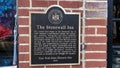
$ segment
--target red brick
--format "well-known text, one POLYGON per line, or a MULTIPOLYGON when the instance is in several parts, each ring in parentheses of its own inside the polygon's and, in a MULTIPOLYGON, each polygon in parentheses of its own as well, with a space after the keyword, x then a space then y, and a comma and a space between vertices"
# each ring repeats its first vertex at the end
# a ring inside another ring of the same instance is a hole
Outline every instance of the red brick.
POLYGON ((102 8, 106 9, 107 7, 107 2, 86 2, 86 8, 93 8, 91 9, 95 8, 99 9, 97 8, 104 9, 102 8))
POLYGON ((97 34, 107 34, 107 28, 97 28, 97 34))
POLYGON ((19 68, 30 68, 28 63, 19 63, 19 68))
POLYGON ((81 63, 80 65, 73 65, 72 68, 82 68, 82 67, 81 63))
POLYGON ((18 11, 18 15, 21 16, 29 16, 29 11, 33 11, 36 12, 34 11, 39 12, 44 12, 44 10, 38 9, 30 9, 32 10, 26 9, 19 9, 18 11))
POLYGON ((88 36, 86 37, 85 38, 85 42, 88 43, 106 43, 107 42, 107 38, 106 37, 96 36, 88 36))
POLYGON ((101 45, 103 44, 97 45, 93 45, 95 44, 91 45, 93 44, 89 45, 87 45, 86 48, 87 51, 106 51, 107 49, 107 45, 101 45))
POLYGON ((19 37, 18 40, 19 38, 19 43, 29 43, 29 37, 19 37))
POLYGON ((19 46, 19 52, 29 52, 29 46, 19 46))
POLYGON ((72 12, 69 10, 65 10, 65 12, 72 12))
POLYGON ((107 24, 107 19, 86 19, 86 26, 106 26, 107 24))
POLYGON ((29 54, 20 54, 19 57, 19 61, 29 61, 29 54))
POLYGON ((84 12, 81 10, 72 10, 72 12, 74 12, 82 14, 84 12))
POLYGON ((90 62, 86 62, 86 67, 92 67, 90 68, 94 67, 98 67, 101 68, 102 67, 106 67, 107 65, 107 63, 105 62, 101 62, 89 61, 90 62))
POLYGON ((85 30, 85 34, 95 34, 95 28, 86 28, 85 30))
POLYGON ((108 1, 106 0, 93 0, 96 1, 100 1, 98 2, 102 1, 100 2, 104 1, 108 1))
POLYGON ((35 7, 47 7, 51 5, 56 5, 57 3, 57 1, 46 1, 36 0, 32 0, 32 6, 35 7))
POLYGON ((31 66, 30 68, 45 68, 42 66, 33 66, 35 67, 31 66))
POLYGON ((36 12, 46 12, 42 9, 31 9, 28 11, 30 11, 33 12, 31 11, 36 12))
POLYGON ((65 8, 77 8, 82 7, 82 5, 83 3, 79 1, 60 1, 60 5, 65 8))
POLYGON ((72 12, 79 13, 81 14, 80 17, 83 17, 83 11, 81 10, 72 10, 72 12))
POLYGON ((19 9, 18 11, 18 15, 21 16, 29 16, 29 9, 19 9))
POLYGON ((28 25, 29 23, 29 19, 27 18, 18 18, 18 24, 21 25, 28 25))
POLYGON ((100 59, 106 59, 106 53, 86 53, 85 56, 86 59, 97 59, 95 60, 100 59))
POLYGON ((60 66, 48 66, 45 68, 70 68, 70 66, 68 65, 64 65, 60 66))
POLYGON ((29 34, 29 28, 27 27, 19 27, 19 34, 29 34))
POLYGON ((42 66, 35 66, 33 67, 28 64, 30 63, 19 63, 19 68, 45 68, 42 66))
POLYGON ((18 0, 18 7, 29 7, 30 3, 29 1, 31 0, 18 0))
POLYGON ((86 17, 89 18, 107 18, 107 16, 106 11, 86 11, 86 17))

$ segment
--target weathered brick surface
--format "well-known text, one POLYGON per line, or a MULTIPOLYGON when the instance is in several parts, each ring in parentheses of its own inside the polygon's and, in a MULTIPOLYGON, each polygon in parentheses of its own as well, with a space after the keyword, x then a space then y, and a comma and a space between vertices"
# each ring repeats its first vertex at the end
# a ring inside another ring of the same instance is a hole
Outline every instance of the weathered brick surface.
POLYGON ((18 7, 29 7, 30 6, 30 2, 29 1, 31 0, 18 0, 18 7))
POLYGON ((107 29, 105 28, 97 28, 97 34, 107 34, 107 29))
POLYGON ((93 9, 93 8, 100 9, 106 9, 107 7, 107 2, 87 2, 86 4, 86 8, 93 9))
POLYGON ((78 8, 82 7, 82 2, 78 1, 71 1, 73 2, 65 1, 60 1, 60 5, 65 8, 78 8))
POLYGON ((106 26, 107 24, 107 20, 105 19, 86 19, 86 26, 106 26))
POLYGON ((106 59, 106 54, 104 53, 86 53, 85 58, 88 59, 97 59, 95 60, 100 59, 106 59))
POLYGON ((93 61, 90 61, 86 62, 86 67, 89 67, 87 68, 92 67, 98 67, 99 68, 106 67, 106 65, 107 65, 105 61, 100 62, 99 60, 99 62, 93 61))
POLYGON ((30 68, 29 64, 27 63, 19 63, 19 68, 30 68))
POLYGON ((68 66, 66 65, 62 65, 64 66, 48 66, 45 68, 70 68, 69 64, 68 66))
POLYGON ((106 45, 107 46, 108 45, 102 44, 89 44, 91 45, 87 45, 86 48, 87 51, 106 51, 107 49, 106 45))
POLYGON ((23 36, 24 37, 19 37, 19 38, 18 41, 19 39, 19 44, 22 43, 29 43, 29 37, 23 36))
POLYGON ((85 34, 95 34, 95 28, 86 28, 85 30, 85 34))
POLYGON ((89 18, 99 17, 101 18, 104 17, 102 18, 107 17, 106 11, 86 11, 86 17, 89 18))
POLYGON ((35 7, 47 7, 51 5, 56 5, 57 3, 57 1, 52 0, 54 1, 50 0, 52 1, 39 0, 32 0, 32 6, 35 7))
POLYGON ((32 67, 28 64, 30 63, 19 63, 19 68, 45 68, 42 66, 34 66, 32 67))
POLYGON ((28 16, 29 14, 29 9, 19 9, 18 11, 18 15, 21 16, 28 16))
POLYGON ((72 68, 82 68, 81 65, 73 65, 72 68))
POLYGON ((19 56, 19 60, 24 61, 29 61, 29 54, 20 54, 19 56))
POLYGON ((29 46, 28 45, 24 46, 19 45, 19 52, 29 52, 29 46))
POLYGON ((19 27, 19 34, 29 34, 29 28, 27 27, 19 27))
POLYGON ((86 36, 85 38, 85 42, 88 43, 106 43, 107 42, 107 38, 103 36, 86 36))
POLYGON ((28 25, 29 23, 29 19, 27 18, 18 18, 18 24, 21 25, 28 25))

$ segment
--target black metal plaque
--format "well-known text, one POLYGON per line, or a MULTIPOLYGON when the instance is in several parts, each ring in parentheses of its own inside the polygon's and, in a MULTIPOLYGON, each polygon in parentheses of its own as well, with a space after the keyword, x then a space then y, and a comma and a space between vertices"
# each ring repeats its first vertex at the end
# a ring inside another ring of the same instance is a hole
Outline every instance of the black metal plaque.
POLYGON ((30 49, 31 53, 30 57, 31 61, 31 65, 51 64, 79 64, 79 58, 80 60, 79 51, 80 49, 79 44, 80 38, 79 40, 80 29, 79 31, 80 26, 79 21, 80 20, 79 15, 81 14, 73 14, 65 13, 61 8, 57 7, 52 7, 46 12, 48 13, 43 13, 31 12, 30 15, 31 19, 30 20, 30 35, 31 33, 30 41, 31 45, 30 49))

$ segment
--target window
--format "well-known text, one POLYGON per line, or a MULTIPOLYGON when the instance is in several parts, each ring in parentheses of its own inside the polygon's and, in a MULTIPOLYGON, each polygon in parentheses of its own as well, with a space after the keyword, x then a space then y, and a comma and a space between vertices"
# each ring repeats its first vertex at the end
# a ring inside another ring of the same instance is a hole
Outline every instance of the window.
POLYGON ((108 6, 109 4, 108 9, 108 68, 120 68, 120 0, 108 0, 108 6))
MULTIPOLYGON (((17 28, 16 24, 17 26, 16 17, 16 13, 17 15, 16 10, 16 0, 0 0, 0 68, 3 68, 3 66, 6 67, 6 66, 10 66, 17 65, 17 28)), ((13 68, 12 66, 11 68, 13 68)))
POLYGON ((113 0, 113 45, 120 45, 120 0, 113 0))

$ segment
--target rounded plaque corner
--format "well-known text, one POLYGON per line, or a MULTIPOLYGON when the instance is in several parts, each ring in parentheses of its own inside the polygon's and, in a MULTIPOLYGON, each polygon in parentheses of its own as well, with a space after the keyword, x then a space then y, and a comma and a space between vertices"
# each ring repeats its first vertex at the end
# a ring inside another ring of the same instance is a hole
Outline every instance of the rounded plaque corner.
POLYGON ((49 6, 46 12, 48 14, 49 11, 53 9, 57 9, 56 8, 62 11, 64 15, 66 12, 62 6, 58 5, 52 5, 50 6, 49 6))
POLYGON ((61 8, 57 6, 54 6, 50 8, 49 9, 47 12, 48 19, 50 23, 56 25, 56 24, 60 24, 62 21, 65 13, 64 12, 61 8))

